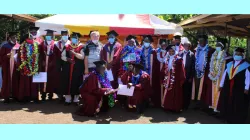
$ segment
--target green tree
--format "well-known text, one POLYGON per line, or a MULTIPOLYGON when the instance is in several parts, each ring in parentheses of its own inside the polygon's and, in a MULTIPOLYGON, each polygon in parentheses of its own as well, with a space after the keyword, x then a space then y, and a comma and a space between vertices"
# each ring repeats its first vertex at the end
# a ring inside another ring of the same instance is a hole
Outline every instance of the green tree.
MULTIPOLYGON (((18 35, 21 36, 26 33, 27 33, 28 29, 30 25, 34 25, 34 23, 32 23, 25 21, 19 20, 15 20, 11 18, 7 17, 0 17, 0 40, 1 42, 5 40, 6 38, 6 32, 13 31, 17 31, 21 34, 18 35)), ((45 18, 54 15, 52 14, 32 14, 30 15, 39 19, 45 18)))
MULTIPOLYGON (((169 22, 172 22, 177 24, 184 20, 191 18, 195 16, 197 16, 197 14, 156 14, 158 17, 169 22)), ((229 53, 232 54, 235 48, 235 47, 239 47, 246 48, 247 44, 247 42, 246 38, 231 37, 230 40, 231 40, 230 43, 229 53)), ((194 48, 197 44, 197 40, 196 36, 197 34, 197 30, 187 31, 184 30, 184 36, 188 37, 190 41, 191 41, 194 46, 194 48)), ((216 41, 216 37, 214 36, 209 36, 209 45, 213 47, 215 47, 216 41)), ((229 41, 229 37, 227 37, 228 39, 229 41)))

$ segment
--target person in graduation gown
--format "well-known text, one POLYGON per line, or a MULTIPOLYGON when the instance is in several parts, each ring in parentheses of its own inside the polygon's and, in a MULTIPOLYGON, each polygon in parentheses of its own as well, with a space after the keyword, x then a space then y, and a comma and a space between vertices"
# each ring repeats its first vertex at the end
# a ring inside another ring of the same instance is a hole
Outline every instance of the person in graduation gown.
POLYGON ((228 62, 232 61, 231 57, 227 54, 226 46, 227 40, 225 39, 219 38, 217 39, 216 50, 212 55, 210 62, 210 68, 208 77, 209 77, 212 82, 212 104, 210 108, 214 109, 214 113, 215 115, 218 111, 217 109, 218 101, 220 96, 219 87, 222 76, 228 62))
POLYGON ((83 104, 77 112, 78 115, 85 116, 92 116, 97 115, 100 111, 102 112, 106 112, 115 105, 115 96, 114 94, 117 90, 113 89, 107 75, 106 68, 106 61, 102 60, 93 62, 96 66, 96 69, 90 73, 90 74, 86 79, 84 83, 80 88, 80 92, 83 102, 83 104))
MULTIPOLYGON (((136 38, 135 36, 130 35, 126 37, 127 44, 122 50, 120 54, 120 65, 118 75, 118 84, 121 84, 121 77, 127 70, 128 72, 128 67, 129 63, 141 63, 141 49, 137 47, 136 38)), ((126 98, 127 97, 118 95, 117 98, 122 107, 125 107, 126 103, 126 98)))
POLYGON ((153 51, 153 55, 152 72, 152 85, 153 93, 151 101, 152 101, 154 107, 161 107, 161 94, 163 94, 163 87, 162 82, 164 78, 164 72, 163 68, 167 55, 167 49, 166 51, 169 41, 165 39, 160 39, 159 42, 160 48, 157 49, 153 51))
POLYGON ((55 31, 48 29, 44 31, 46 31, 47 32, 45 38, 45 39, 41 44, 41 50, 43 50, 40 53, 41 60, 40 58, 41 64, 41 71, 47 73, 47 82, 45 83, 41 83, 40 86, 41 97, 42 101, 45 101, 46 99, 46 95, 48 92, 48 99, 51 100, 52 100, 53 97, 53 93, 57 93, 57 92, 59 88, 58 79, 60 76, 60 74, 57 69, 57 59, 62 57, 58 56, 59 51, 56 46, 56 41, 54 41, 54 33, 55 31))
POLYGON ((196 102, 196 106, 195 109, 201 109, 209 113, 211 110, 209 109, 209 105, 210 107, 212 103, 212 82, 209 78, 208 76, 210 68, 209 62, 210 62, 212 55, 213 54, 215 50, 208 45, 208 36, 203 34, 198 36, 199 40, 199 43, 197 49, 196 47, 195 59, 196 57, 195 68, 196 73, 195 78, 195 88, 192 89, 192 99, 196 102))
POLYGON ((184 42, 184 49, 185 49, 181 55, 179 56, 181 56, 183 60, 183 64, 185 69, 185 74, 186 78, 184 83, 183 86, 183 109, 186 110, 187 110, 190 104, 192 92, 193 82, 194 77, 195 73, 195 58, 194 53, 190 50, 191 48, 191 44, 188 40, 184 42))
POLYGON ((24 35, 24 36, 21 40, 21 45, 18 51, 17 61, 18 67, 18 71, 19 69, 20 73, 19 92, 17 97, 20 102, 25 103, 31 101, 38 103, 39 99, 38 95, 39 93, 39 83, 34 83, 33 80, 33 75, 35 75, 39 73, 41 69, 40 61, 41 59, 41 54, 40 56, 41 49, 40 45, 42 41, 38 36, 37 32, 38 34, 39 27, 30 26, 29 30, 29 34, 24 35), (27 60, 31 59, 31 61, 27 60))
POLYGON ((168 56, 165 63, 165 73, 163 83, 164 87, 164 91, 162 96, 161 99, 161 104, 164 110, 169 111, 178 112, 182 111, 183 107, 183 85, 185 81, 186 77, 185 76, 185 71, 182 58, 178 56, 179 55, 175 53, 175 46, 173 45, 169 45, 167 49, 168 51, 168 56))
MULTIPOLYGON (((69 39, 69 31, 67 30, 62 30, 61 33, 61 39, 58 41, 57 41, 55 45, 56 45, 56 50, 55 52, 57 56, 56 68, 58 73, 59 73, 59 77, 56 79, 61 79, 63 76, 62 70, 64 62, 61 58, 61 55, 64 49, 67 45, 71 43, 71 41, 69 39)), ((56 92, 58 97, 60 101, 64 102, 65 99, 63 97, 63 91, 61 89, 62 85, 61 84, 61 80, 58 80, 56 84, 57 84, 58 88, 56 92)))
POLYGON ((0 52, 0 65, 2 66, 3 80, 2 87, 1 96, 4 100, 4 103, 9 103, 10 101, 10 97, 12 97, 15 99, 17 98, 18 92, 19 73, 17 70, 17 62, 16 64, 17 50, 19 49, 20 45, 17 41, 17 32, 9 32, 9 38, 8 42, 1 47, 0 52))
POLYGON ((84 65, 84 54, 83 45, 79 40, 81 36, 81 34, 76 32, 73 32, 71 35, 71 43, 66 45, 62 53, 61 58, 64 62, 62 70, 61 89, 64 93, 63 93, 65 96, 65 105, 70 105, 73 100, 74 105, 78 105, 79 101, 79 88, 81 85, 83 81, 84 65))
POLYGON ((181 40, 182 34, 178 32, 177 31, 174 35, 174 39, 175 49, 176 54, 181 55, 183 53, 184 49, 183 45, 181 44, 181 40))
POLYGON ((139 113, 143 113, 145 109, 149 102, 149 97, 151 96, 152 90, 150 83, 150 76, 144 71, 142 70, 144 69, 143 65, 135 63, 130 63, 129 66, 128 71, 127 71, 121 76, 121 80, 122 84, 127 85, 129 89, 130 88, 133 86, 135 87, 134 91, 133 96, 127 97, 127 106, 130 111, 136 111, 139 113))
POLYGON ((237 47, 234 53, 234 60, 228 63, 224 72, 220 83, 220 87, 219 91, 221 91, 221 95, 219 100, 219 108, 218 108, 221 113, 223 118, 229 123, 237 124, 241 124, 246 123, 247 118, 249 109, 249 94, 250 94, 249 90, 250 72, 249 74, 250 64, 244 60, 244 49, 237 47))
POLYGON ((113 30, 109 32, 107 32, 108 38, 108 43, 105 45, 104 46, 101 52, 101 59, 106 61, 107 63, 107 69, 112 71, 113 76, 114 80, 110 82, 113 88, 118 88, 118 73, 120 65, 120 55, 122 48, 121 44, 117 41, 116 37, 118 36, 118 33, 117 33, 113 30))
POLYGON ((142 44, 141 57, 141 62, 144 67, 144 71, 148 73, 151 77, 152 73, 153 57, 154 57, 153 52, 155 51, 151 43, 154 41, 152 37, 153 36, 147 35, 145 36, 143 36, 142 44))
POLYGON ((91 31, 90 31, 89 35, 91 40, 88 41, 84 46, 84 51, 85 55, 84 62, 85 67, 84 74, 85 79, 89 74, 89 72, 93 72, 91 71, 95 70, 95 66, 93 62, 101 60, 101 52, 103 48, 103 44, 99 41, 100 37, 100 33, 98 31, 95 30, 91 31))
MULTIPOLYGON (((126 46, 124 46, 124 48, 122 50, 120 56, 121 54, 120 63, 120 67, 118 76, 120 76, 124 74, 128 69, 128 64, 131 63, 141 63, 141 49, 138 48, 136 44, 137 44, 136 41, 136 37, 132 35, 129 35, 126 39, 127 43, 128 42, 126 46)), ((118 81, 120 81, 119 78, 118 81)))

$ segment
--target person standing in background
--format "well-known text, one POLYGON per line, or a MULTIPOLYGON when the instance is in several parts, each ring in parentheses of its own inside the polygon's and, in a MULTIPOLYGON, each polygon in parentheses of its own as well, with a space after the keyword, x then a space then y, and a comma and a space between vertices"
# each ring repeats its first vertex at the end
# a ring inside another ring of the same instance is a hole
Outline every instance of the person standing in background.
POLYGON ((81 44, 79 40, 81 36, 81 34, 76 32, 73 32, 71 35, 71 43, 69 44, 67 44, 62 53, 61 58, 64 62, 62 70, 62 78, 61 89, 64 93, 65 97, 65 105, 70 105, 72 102, 76 105, 78 105, 79 101, 79 97, 80 91, 79 93, 79 88, 82 84, 83 80, 84 66, 84 57, 83 44, 81 44))
POLYGON ((213 54, 215 50, 208 45, 208 36, 203 34, 198 36, 199 42, 195 55, 196 59, 195 66, 196 73, 195 82, 195 88, 192 92, 192 99, 196 101, 197 104, 196 105, 195 109, 201 109, 206 112, 209 113, 211 112, 211 109, 209 109, 209 105, 210 107, 212 103, 212 82, 209 78, 208 76, 210 68, 209 62, 210 62, 212 55, 213 54))
MULTIPOLYGON (((62 30, 61 33, 61 40, 59 40, 56 44, 56 51, 57 49, 56 53, 57 57, 56 67, 58 74, 59 72, 59 77, 56 79, 62 79, 63 76, 62 71, 63 66, 64 62, 61 58, 61 55, 63 51, 68 44, 71 44, 71 40, 70 42, 69 37, 70 39, 69 35, 69 31, 67 30, 62 30)), ((63 80, 58 80, 57 85, 58 86, 57 95, 59 99, 60 102, 64 102, 65 98, 64 100, 63 94, 64 90, 63 92, 61 88, 62 87, 61 82, 63 80)))
POLYGON ((101 52, 103 48, 103 44, 99 41, 100 37, 100 33, 97 31, 90 31, 90 33, 89 35, 91 40, 87 42, 84 48, 84 55, 85 53, 84 63, 85 67, 84 74, 85 79, 88 75, 90 71, 91 73, 94 69, 95 71, 95 64, 92 62, 99 61, 100 61, 101 57, 101 52))
POLYGON ((183 45, 181 44, 181 40, 182 34, 178 32, 174 34, 174 41, 175 49, 175 53, 179 55, 179 56, 183 53, 184 49, 183 45))
POLYGON ((185 81, 186 77, 185 76, 185 71, 182 58, 178 56, 179 55, 175 53, 175 46, 173 45, 169 45, 167 49, 168 51, 168 55, 166 61, 165 59, 164 80, 163 79, 164 90, 163 94, 161 97, 162 100, 161 101, 162 108, 167 111, 169 111, 177 113, 181 112, 183 109, 183 85, 185 81))
POLYGON ((191 44, 188 40, 184 42, 184 49, 185 49, 181 55, 182 59, 183 59, 183 63, 185 70, 185 74, 186 78, 184 83, 183 86, 183 109, 186 110, 188 109, 190 104, 192 92, 193 82, 195 74, 195 58, 194 53, 190 50, 191 48, 191 44))
POLYGON ((17 32, 9 32, 9 37, 8 43, 5 44, 1 47, 0 52, 0 64, 2 67, 3 76, 2 86, 1 96, 4 100, 4 104, 8 104, 10 101, 11 96, 12 98, 17 99, 18 89, 19 76, 19 72, 17 70, 16 58, 17 56, 17 50, 19 49, 20 45, 21 44, 17 43, 17 32))
POLYGON ((117 33, 113 30, 109 32, 107 32, 108 38, 108 43, 105 45, 104 46, 101 52, 101 59, 106 61, 107 63, 107 70, 111 70, 113 75, 114 80, 110 82, 113 88, 118 88, 118 81, 117 83, 118 77, 118 73, 120 65, 120 55, 122 48, 121 44, 117 41, 116 37, 118 36, 118 33, 117 33))
POLYGON ((250 91, 249 93, 250 79, 250 72, 249 74, 250 64, 244 60, 244 49, 238 47, 235 49, 234 56, 234 61, 229 62, 226 67, 226 69, 223 74, 222 77, 220 84, 220 88, 219 91, 221 92, 219 110, 221 113, 222 117, 227 123, 238 124, 242 124, 246 123, 247 118, 249 109, 249 97, 250 91))
POLYGON ((153 53, 154 57, 153 56, 152 74, 152 87, 153 91, 152 100, 151 100, 153 104, 154 107, 161 107, 161 94, 163 94, 163 87, 162 83, 164 78, 164 70, 162 70, 166 67, 164 67, 165 61, 167 57, 167 46, 169 45, 169 41, 168 41, 165 39, 160 39, 159 42, 160 48, 156 49, 153 53))

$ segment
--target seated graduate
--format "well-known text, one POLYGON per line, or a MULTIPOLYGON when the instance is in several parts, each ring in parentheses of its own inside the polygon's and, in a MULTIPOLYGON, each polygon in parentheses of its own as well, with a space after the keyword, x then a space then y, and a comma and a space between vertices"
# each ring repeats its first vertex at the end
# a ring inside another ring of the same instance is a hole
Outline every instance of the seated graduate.
POLYGON ((142 71, 144 69, 142 65, 140 64, 130 63, 128 67, 128 71, 124 73, 121 77, 121 80, 123 84, 126 84, 130 89, 133 85, 135 88, 133 96, 127 98, 127 102, 128 108, 130 111, 136 111, 139 113, 143 113, 144 110, 149 101, 150 93, 151 95, 152 91, 150 84, 150 77, 146 72, 142 71))
POLYGON ((80 92, 83 102, 83 104, 77 112, 78 115, 83 116, 89 116, 91 117, 97 115, 100 111, 103 112, 107 112, 109 108, 113 107, 115 104, 115 95, 114 93, 118 90, 113 89, 107 75, 106 68, 106 61, 102 60, 100 61, 95 61, 94 63, 96 66, 96 70, 90 73, 90 74, 83 84, 80 88, 80 92))

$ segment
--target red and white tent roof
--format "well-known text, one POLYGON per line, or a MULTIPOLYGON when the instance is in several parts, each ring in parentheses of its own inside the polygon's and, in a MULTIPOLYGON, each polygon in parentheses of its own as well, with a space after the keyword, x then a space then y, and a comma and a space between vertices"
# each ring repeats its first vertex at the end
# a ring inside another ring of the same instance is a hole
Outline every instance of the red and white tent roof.
POLYGON ((168 22, 157 17, 153 15, 147 14, 90 14, 59 14, 53 16, 36 21, 35 24, 38 27, 40 27, 40 31, 42 35, 46 32, 43 31, 47 29, 52 29, 58 32, 56 34, 60 34, 61 30, 69 29, 71 33, 72 32, 79 32, 84 35, 88 35, 91 30, 98 30, 101 35, 105 35, 107 31, 115 30, 118 34, 123 35, 130 35, 128 34, 139 35, 147 34, 154 35, 160 35, 173 34, 177 32, 183 33, 183 28, 176 24, 168 22))

